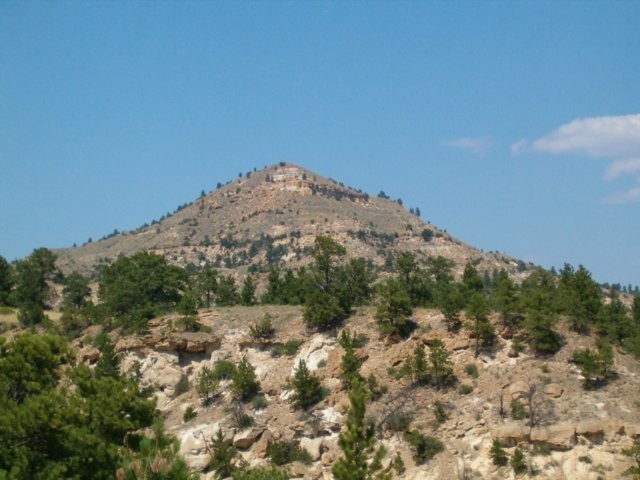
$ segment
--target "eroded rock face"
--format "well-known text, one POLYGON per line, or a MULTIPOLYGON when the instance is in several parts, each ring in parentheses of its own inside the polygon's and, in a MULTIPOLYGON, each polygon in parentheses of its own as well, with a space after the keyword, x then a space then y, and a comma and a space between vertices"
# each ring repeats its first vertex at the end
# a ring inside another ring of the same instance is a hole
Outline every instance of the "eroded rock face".
POLYGON ((530 440, 528 429, 521 424, 515 423, 510 423, 508 424, 498 425, 493 429, 492 438, 496 438, 500 440, 502 444, 508 447, 512 447, 524 442, 528 442, 530 440))
POLYGON ((322 335, 316 335, 308 344, 302 347, 302 348, 294 360, 291 374, 292 376, 300 360, 304 360, 309 370, 314 371, 318 369, 318 364, 322 361, 327 362, 329 356, 329 352, 336 348, 336 343, 335 339, 322 335))
POLYGON ((210 458, 210 454, 208 446, 211 440, 220 428, 220 422, 207 423, 201 424, 183 429, 174 433, 180 440, 180 453, 189 467, 196 470, 202 470, 207 467, 210 458))
POLYGON ((181 353, 200 353, 209 355, 221 346, 221 339, 214 335, 198 332, 173 332, 165 335, 159 334, 140 336, 130 336, 119 339, 115 346, 115 352, 136 351, 142 350, 146 348, 158 351, 169 351, 181 353))
POLYGON ((570 450, 576 443, 576 430, 574 425, 564 424, 559 424, 546 427, 539 427, 531 429, 530 438, 531 442, 536 443, 543 443, 549 445, 549 447, 555 450, 570 450))

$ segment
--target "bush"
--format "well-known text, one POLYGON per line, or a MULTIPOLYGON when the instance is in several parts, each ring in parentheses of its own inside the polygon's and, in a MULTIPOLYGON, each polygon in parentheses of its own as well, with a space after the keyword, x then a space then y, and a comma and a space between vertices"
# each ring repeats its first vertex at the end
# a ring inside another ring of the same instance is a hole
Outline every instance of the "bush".
POLYGON ((528 418, 528 414, 525 408, 517 398, 513 398, 510 405, 511 407, 511 415, 514 420, 522 420, 528 418))
POLYGON ((251 403, 252 408, 256 410, 261 410, 267 407, 267 402, 266 398, 262 395, 257 395, 252 398, 251 403))
POLYGON ((472 385, 468 384, 461 384, 458 389, 458 392, 462 395, 467 395, 473 392, 474 388, 472 385))
POLYGON ((419 465, 424 463, 434 457, 438 453, 444 450, 444 445, 440 440, 434 437, 424 435, 416 430, 412 430, 404 433, 404 438, 410 445, 413 451, 413 458, 416 464, 419 465))
POLYGON ((271 339, 275 334, 275 329, 272 324, 271 317, 269 314, 265 314, 264 318, 259 322, 255 323, 250 326, 250 333, 251 337, 257 340, 264 341, 271 339))
POLYGON ((188 422, 193 419, 197 416, 197 412, 192 408, 194 407, 188 406, 183 415, 183 422, 188 422))
POLYGON ((267 450, 267 454, 274 465, 281 466, 295 461, 299 461, 306 464, 311 462, 310 454, 304 449, 300 447, 298 442, 282 440, 271 443, 267 450))
POLYGON ((196 385, 196 390, 200 397, 203 405, 209 404, 217 392, 219 382, 212 370, 205 366, 198 377, 196 385))
POLYGON ((199 332, 203 325, 199 323, 195 317, 191 316, 186 316, 178 319, 175 323, 176 326, 179 331, 192 332, 199 332))
POLYGON ((478 378, 479 374, 477 366, 475 363, 469 363, 465 365, 464 370, 466 374, 475 379, 478 378))
POLYGON ((242 407, 238 406, 233 409, 231 416, 232 422, 234 427, 240 429, 244 429, 254 425, 255 421, 253 417, 245 412, 242 407))
POLYGON ((273 357, 288 356, 292 356, 296 354, 299 348, 303 342, 299 340, 291 340, 283 344, 274 345, 271 351, 272 358, 273 357))
POLYGON ((412 421, 412 417, 408 414, 404 412, 400 411, 395 411, 386 418, 385 424, 388 429, 394 432, 402 432, 407 431, 412 421))
POLYGON ((182 394, 188 391, 190 387, 190 384, 187 376, 183 375, 180 379, 178 383, 176 385, 174 389, 174 394, 177 396, 182 394))
POLYGON ((502 442, 498 439, 494 439, 492 446, 490 450, 490 456, 494 464, 498 466, 505 466, 508 462, 508 457, 503 447, 502 442))
POLYGON ((527 466, 524 455, 520 449, 516 448, 514 452, 510 461, 510 464, 516 474, 516 475, 521 473, 527 470, 527 466))
POLYGON ((236 369, 235 365, 231 362, 224 360, 218 360, 214 365, 213 370, 213 374, 216 380, 231 380, 236 369))
POLYGON ((447 420, 449 416, 446 411, 442 402, 436 401, 434 404, 433 410, 435 421, 436 426, 437 426, 443 423, 447 420))

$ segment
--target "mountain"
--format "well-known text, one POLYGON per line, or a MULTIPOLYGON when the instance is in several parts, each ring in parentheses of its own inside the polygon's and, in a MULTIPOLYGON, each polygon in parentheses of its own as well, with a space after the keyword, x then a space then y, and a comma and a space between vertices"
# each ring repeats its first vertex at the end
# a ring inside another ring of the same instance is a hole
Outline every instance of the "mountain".
POLYGON ((66 273, 75 270, 85 274, 95 273, 100 267, 122 256, 145 250, 165 255, 169 262, 179 265, 201 267, 207 264, 224 269, 257 271, 275 265, 295 267, 304 261, 305 253, 317 235, 329 235, 346 247, 349 255, 365 258, 382 267, 389 256, 401 251, 412 251, 420 258, 439 255, 455 260, 458 275, 467 262, 472 262, 482 271, 506 269, 514 274, 524 264, 499 253, 484 253, 455 239, 444 230, 424 222, 415 214, 406 210, 399 201, 392 201, 382 193, 375 197, 292 164, 281 163, 242 176, 179 208, 172 214, 132 231, 114 233, 98 241, 87 243, 81 246, 57 251, 59 267, 66 273))

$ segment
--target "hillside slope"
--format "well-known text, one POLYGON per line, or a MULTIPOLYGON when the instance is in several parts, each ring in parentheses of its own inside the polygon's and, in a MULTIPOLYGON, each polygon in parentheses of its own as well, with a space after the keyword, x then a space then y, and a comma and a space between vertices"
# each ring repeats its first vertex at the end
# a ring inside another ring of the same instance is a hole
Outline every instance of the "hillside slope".
POLYGON ((350 255, 363 257, 381 267, 389 255, 401 251, 413 251, 420 257, 442 255, 455 261, 458 274, 467 262, 474 262, 480 270, 506 269, 513 273, 519 264, 511 258, 495 253, 484 253, 457 240, 441 229, 426 223, 398 203, 385 198, 370 196, 292 164, 279 164, 243 176, 176 210, 174 214, 133 231, 112 234, 106 238, 74 248, 57 250, 58 264, 65 273, 75 270, 87 275, 121 256, 145 250, 163 254, 172 263, 183 266, 191 264, 199 268, 208 264, 216 267, 244 271, 250 268, 263 269, 275 265, 295 267, 299 265, 305 251, 313 242, 316 235, 329 235, 345 246, 350 255))
MULTIPOLYGON (((397 454, 403 459, 407 472, 394 478, 453 480, 465 478, 520 478, 590 480, 619 478, 634 462, 622 453, 640 433, 640 412, 635 404, 640 383, 637 360, 618 351, 613 368, 615 375, 608 385, 594 390, 583 390, 581 373, 570 360, 573 350, 590 345, 594 339, 563 329, 567 344, 554 357, 538 358, 529 350, 513 355, 514 340, 501 331, 491 353, 474 357, 473 341, 465 329, 456 333, 448 332, 442 314, 436 309, 417 309, 414 315, 418 328, 408 340, 392 344, 376 330, 370 306, 357 311, 350 319, 347 328, 368 340, 357 351, 364 378, 372 374, 389 390, 367 406, 367 416, 378 424, 378 441, 388 449, 383 464, 389 470, 397 454), (411 385, 410 379, 394 377, 388 367, 398 368, 419 346, 428 355, 435 339, 442 340, 450 357, 457 384, 439 389, 431 385, 411 385), (412 450, 401 432, 405 428, 414 429, 442 440, 445 449, 423 464, 414 460, 412 450), (502 440, 508 454, 512 456, 517 445, 525 454, 530 473, 515 475, 509 466, 498 467, 491 462, 490 449, 495 438, 502 440), (527 394, 533 389, 532 401, 536 411, 533 429, 526 418, 514 418, 512 399, 516 399, 527 409, 527 394), (445 415, 438 419, 434 411, 438 401, 445 415)), ((149 335, 122 337, 112 332, 125 371, 137 365, 143 384, 153 387, 168 430, 180 439, 180 451, 192 469, 206 469, 210 456, 207 443, 220 428, 234 443, 249 466, 269 465, 266 448, 276 440, 296 441, 311 453, 311 464, 289 464, 292 476, 308 479, 331 478, 331 467, 342 454, 337 444, 338 434, 344 428, 349 401, 340 380, 342 349, 334 334, 310 334, 304 327, 300 307, 270 306, 218 308, 200 311, 198 317, 211 333, 181 333, 175 330, 175 315, 151 321, 149 335), (238 363, 243 356, 254 366, 265 401, 259 407, 234 400, 229 380, 221 381, 218 395, 206 405, 201 402, 194 388, 204 367, 213 368, 220 361, 238 363), (320 379, 328 396, 305 412, 294 408, 286 382, 301 358, 320 379), (249 334, 249 327, 267 314, 272 318, 276 337, 267 343, 256 342, 249 334), (290 356, 273 356, 274 347, 292 340, 300 340, 300 348, 290 356), (252 427, 238 427, 234 408, 240 408, 254 419, 252 427), (185 421, 183 415, 190 406, 197 412, 195 418, 185 421), (178 387, 187 378, 191 388, 178 387)), ((78 339, 79 357, 91 362, 99 355, 94 348, 78 339)), ((215 472, 208 472, 203 478, 215 478, 215 472)), ((500 329, 496 317, 492 317, 493 324, 500 329)))

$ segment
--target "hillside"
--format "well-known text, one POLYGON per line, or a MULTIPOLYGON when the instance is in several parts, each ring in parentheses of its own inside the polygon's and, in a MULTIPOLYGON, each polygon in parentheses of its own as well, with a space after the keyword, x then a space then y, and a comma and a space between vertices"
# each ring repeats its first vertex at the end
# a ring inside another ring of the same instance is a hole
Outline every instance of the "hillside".
POLYGON ((381 267, 389 255, 402 251, 413 251, 421 258, 440 255, 455 260, 458 275, 467 262, 472 262, 482 271, 506 269, 512 273, 517 271, 518 261, 498 253, 484 253, 459 241, 440 228, 426 223, 397 202, 386 198, 372 196, 292 164, 279 164, 257 171, 248 173, 180 208, 173 214, 132 231, 112 234, 106 238, 74 248, 57 250, 59 267, 66 273, 75 270, 88 275, 119 257, 144 250, 162 254, 172 263, 182 266, 190 265, 201 267, 208 264, 218 268, 242 271, 249 269, 258 271, 275 265, 297 267, 317 234, 328 234, 345 246, 351 256, 362 257, 381 267))
MULTIPOLYGON (((517 478, 590 480, 619 478, 634 462, 621 453, 640 432, 640 413, 635 403, 640 385, 637 360, 617 352, 614 363, 615 378, 603 389, 583 390, 581 373, 570 360, 573 350, 590 345, 592 340, 563 329, 567 344, 554 356, 538 358, 529 351, 513 354, 514 339, 501 331, 492 351, 475 358, 468 332, 449 333, 439 310, 417 309, 414 315, 418 328, 407 341, 391 343, 375 329, 371 307, 356 311, 347 327, 367 340, 357 351, 363 377, 373 374, 387 391, 367 406, 367 416, 378 424, 378 442, 388 449, 382 465, 397 478, 455 480, 466 478, 516 478, 510 466, 498 467, 491 462, 490 451, 493 439, 500 439, 511 456, 517 445, 525 454, 531 473, 517 478), (418 346, 428 352, 435 339, 442 339, 452 362, 456 384, 442 389, 412 383, 408 378, 396 378, 388 368, 394 367, 397 371, 418 346), (441 439, 445 449, 423 465, 414 460, 412 450, 400 431, 409 427, 441 439), (527 405, 527 393, 532 390, 537 424, 530 429, 527 419, 513 417, 512 399, 527 405), (402 458, 407 471, 400 475, 391 466, 397 454, 402 458), (434 414, 437 401, 445 413, 439 420, 434 414), (500 413, 502 397, 505 413, 500 413)), ((242 458, 253 468, 269 464, 266 448, 276 440, 297 442, 311 454, 310 463, 294 463, 288 466, 292 476, 308 479, 331 478, 331 467, 342 454, 337 444, 338 434, 344 428, 349 401, 339 378, 343 351, 335 335, 318 333, 311 335, 304 327, 300 307, 267 306, 220 308, 199 311, 198 319, 211 333, 182 333, 174 327, 177 316, 167 316, 151 321, 148 335, 124 337, 111 333, 125 371, 137 366, 144 384, 153 387, 168 430, 180 440, 180 451, 192 469, 206 468, 211 454, 207 443, 220 428, 236 445, 242 458), (257 407, 250 403, 238 407, 228 380, 221 381, 219 394, 209 403, 203 404, 195 389, 204 367, 212 368, 220 361, 237 363, 245 356, 254 367, 265 401, 257 407), (328 395, 307 411, 294 408, 286 383, 301 358, 320 379, 328 395), (250 326, 269 314, 276 331, 273 339, 262 343, 250 337, 250 326), (301 343, 290 355, 273 356, 274 347, 295 339, 301 343), (241 408, 254 420, 252 426, 240 427, 232 408, 241 408), (190 406, 197 414, 185 422, 184 414, 190 406)), ((100 353, 90 345, 91 335, 75 342, 81 358, 92 364, 100 353)), ((216 478, 212 471, 203 478, 216 478)), ((495 315, 491 320, 500 328, 495 315)))

